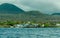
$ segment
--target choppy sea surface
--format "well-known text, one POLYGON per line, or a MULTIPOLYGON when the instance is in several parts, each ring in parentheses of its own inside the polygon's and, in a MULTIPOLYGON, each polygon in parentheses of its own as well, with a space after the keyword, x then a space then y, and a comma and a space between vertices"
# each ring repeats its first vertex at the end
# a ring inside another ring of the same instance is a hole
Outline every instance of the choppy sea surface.
POLYGON ((60 28, 0 28, 0 38, 60 38, 60 28))

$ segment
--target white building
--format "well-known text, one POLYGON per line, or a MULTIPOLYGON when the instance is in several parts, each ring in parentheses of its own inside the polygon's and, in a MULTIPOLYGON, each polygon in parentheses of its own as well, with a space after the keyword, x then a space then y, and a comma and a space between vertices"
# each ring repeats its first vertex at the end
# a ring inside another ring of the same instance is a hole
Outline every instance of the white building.
POLYGON ((12 26, 10 26, 10 28, 15 28, 12 26))
POLYGON ((46 25, 42 24, 41 27, 44 27, 46 25))
POLYGON ((60 26, 59 22, 58 24, 57 22, 56 26, 60 26))
POLYGON ((18 24, 14 26, 16 27, 14 28, 21 28, 25 26, 22 24, 18 24))

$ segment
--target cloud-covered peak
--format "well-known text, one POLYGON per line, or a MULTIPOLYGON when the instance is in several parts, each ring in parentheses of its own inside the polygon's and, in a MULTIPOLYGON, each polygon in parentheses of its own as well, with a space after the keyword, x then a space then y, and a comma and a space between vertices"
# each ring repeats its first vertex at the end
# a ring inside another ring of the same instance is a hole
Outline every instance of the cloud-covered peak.
POLYGON ((8 0, 10 1, 6 0, 0 0, 0 3, 5 3, 5 2, 14 4, 15 5, 27 11, 32 10, 38 10, 45 13, 49 13, 60 12, 60 0, 8 0))

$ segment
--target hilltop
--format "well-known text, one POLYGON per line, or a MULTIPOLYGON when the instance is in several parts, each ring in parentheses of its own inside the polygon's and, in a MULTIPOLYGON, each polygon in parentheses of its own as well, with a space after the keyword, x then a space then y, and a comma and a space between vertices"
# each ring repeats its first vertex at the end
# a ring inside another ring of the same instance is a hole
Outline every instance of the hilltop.
POLYGON ((6 3, 4 3, 0 5, 0 14, 3 13, 3 14, 7 13, 11 14, 10 13, 14 14, 17 13, 21 13, 25 11, 23 10, 20 8, 19 8, 16 6, 12 4, 6 3))

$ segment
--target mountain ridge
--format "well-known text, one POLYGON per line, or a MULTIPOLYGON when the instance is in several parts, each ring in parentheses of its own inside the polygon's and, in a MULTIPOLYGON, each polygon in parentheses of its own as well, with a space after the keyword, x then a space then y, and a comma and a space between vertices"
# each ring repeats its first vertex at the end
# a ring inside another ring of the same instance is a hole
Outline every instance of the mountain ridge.
POLYGON ((60 13, 54 13, 51 15, 60 15, 60 13))
POLYGON ((20 13, 25 11, 12 4, 8 3, 4 3, 0 5, 0 13, 14 13, 12 14, 16 13, 20 13))

